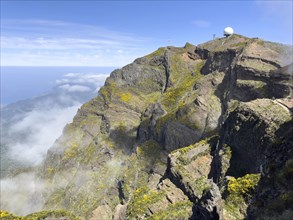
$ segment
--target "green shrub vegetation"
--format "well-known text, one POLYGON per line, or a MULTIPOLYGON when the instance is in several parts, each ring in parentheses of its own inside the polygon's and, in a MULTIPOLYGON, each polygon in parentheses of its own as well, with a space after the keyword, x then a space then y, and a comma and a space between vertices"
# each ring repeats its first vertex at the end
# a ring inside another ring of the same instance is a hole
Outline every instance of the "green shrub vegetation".
POLYGON ((254 191, 254 189, 258 183, 258 182, 260 179, 260 174, 246 174, 245 176, 237 178, 231 177, 228 182, 228 186, 227 188, 229 195, 247 196, 252 195, 252 194, 254 191))
POLYGON ((105 103, 108 105, 111 103, 112 99, 112 93, 113 93, 115 88, 115 84, 114 82, 110 82, 107 86, 103 86, 99 91, 99 96, 100 94, 103 98, 105 103))
POLYGON ((180 163, 182 165, 186 165, 190 163, 192 161, 196 160, 196 158, 201 157, 210 153, 211 147, 209 143, 208 142, 209 139, 203 139, 198 142, 194 144, 190 145, 186 147, 175 150, 174 152, 180 152, 180 153, 177 159, 180 163), (192 150, 199 147, 204 146, 204 145, 208 145, 208 148, 204 151, 200 153, 196 154, 192 157, 191 158, 187 158, 186 155, 192 150))
POLYGON ((139 158, 143 158, 151 163, 155 163, 160 157, 160 153, 164 150, 162 146, 161 146, 154 140, 151 140, 144 142, 142 145, 137 147, 137 154, 139 158))
POLYGON ((133 218, 138 219, 142 219, 146 217, 147 217, 147 213, 149 205, 153 205, 154 204, 162 199, 164 195, 163 192, 158 192, 154 190, 152 190, 145 186, 135 190, 132 198, 129 203, 127 213, 127 217, 131 219, 133 218))
POLYGON ((182 56, 182 55, 179 54, 172 56, 171 61, 171 72, 170 79, 174 84, 172 87, 168 88, 166 92, 163 94, 162 99, 161 101, 164 107, 169 111, 171 111, 178 108, 180 102, 188 92, 188 91, 192 92, 194 84, 203 76, 199 73, 204 64, 204 61, 198 61, 193 64, 193 68, 187 67, 184 63, 182 56))
POLYGON ((74 215, 73 214, 63 210, 45 211, 36 212, 28 215, 26 216, 17 216, 6 211, 2 210, 0 212, 0 219, 7 220, 42 220, 47 218, 52 219, 65 219, 76 220, 80 220, 82 219, 74 215))
POLYGON ((7 220, 22 220, 25 218, 23 217, 17 216, 4 210, 1 210, 0 213, 0 219, 7 220))
POLYGON ((251 199, 255 189, 260 179, 260 174, 246 174, 245 176, 237 178, 231 177, 229 178, 228 183, 227 190, 228 196, 225 202, 225 208, 229 213, 229 214, 233 216, 237 219, 242 219, 244 218, 244 214, 242 213, 246 213, 247 205, 251 199))
POLYGON ((186 147, 175 150, 174 152, 178 151, 181 153, 179 154, 184 154, 188 153, 188 152, 196 147, 201 146, 207 144, 208 144, 208 139, 204 139, 200 140, 201 141, 194 143, 196 144, 192 144, 186 147))
POLYGON ((182 219, 189 219, 190 216, 192 211, 192 207, 193 203, 189 201, 181 201, 174 204, 170 204, 165 210, 154 213, 153 215, 146 219, 151 220, 167 220, 174 219, 178 220, 182 219))
POLYGON ((146 58, 152 58, 156 56, 163 56, 166 50, 166 48, 164 47, 162 47, 157 50, 146 56, 146 58))
POLYGON ((67 219, 74 220, 79 220, 81 219, 72 214, 63 210, 56 210, 54 211, 42 211, 30 214, 25 217, 24 216, 24 220, 42 220, 42 219, 50 217, 52 219, 60 218, 65 219, 61 217, 67 217, 67 219))

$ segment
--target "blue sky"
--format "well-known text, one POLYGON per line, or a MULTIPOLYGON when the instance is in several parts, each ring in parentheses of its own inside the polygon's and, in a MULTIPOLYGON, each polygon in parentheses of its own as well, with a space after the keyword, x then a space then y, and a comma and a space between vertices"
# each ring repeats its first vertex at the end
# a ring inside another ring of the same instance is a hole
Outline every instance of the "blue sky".
POLYGON ((136 58, 149 53, 160 47, 168 45, 183 46, 187 42, 197 44, 211 40, 214 33, 218 38, 222 36, 223 29, 227 26, 233 27, 236 33, 250 37, 259 37, 266 40, 279 42, 292 45, 292 1, 175 1, 12 1, 1 0, 1 65, 6 66, 122 66, 131 62, 136 58))

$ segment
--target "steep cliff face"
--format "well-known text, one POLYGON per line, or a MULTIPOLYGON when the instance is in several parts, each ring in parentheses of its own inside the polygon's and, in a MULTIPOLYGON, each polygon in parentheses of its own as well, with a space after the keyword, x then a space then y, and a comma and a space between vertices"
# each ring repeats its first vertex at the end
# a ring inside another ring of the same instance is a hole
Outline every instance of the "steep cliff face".
POLYGON ((85 219, 221 219, 264 218, 268 216, 284 217, 293 215, 292 204, 293 193, 290 184, 292 185, 292 106, 292 47, 236 35, 195 46, 187 43, 184 48, 165 47, 137 60, 121 69, 113 71, 99 92, 98 96, 82 106, 72 122, 64 128, 63 134, 49 151, 40 175, 49 182, 45 197, 44 209, 65 209, 85 219))

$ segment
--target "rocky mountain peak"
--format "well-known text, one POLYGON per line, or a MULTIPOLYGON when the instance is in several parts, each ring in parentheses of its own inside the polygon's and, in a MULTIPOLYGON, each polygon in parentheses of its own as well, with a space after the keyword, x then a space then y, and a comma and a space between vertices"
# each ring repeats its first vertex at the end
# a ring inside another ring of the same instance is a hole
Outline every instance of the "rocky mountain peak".
POLYGON ((171 219, 251 219, 271 217, 282 218, 293 214, 291 204, 293 192, 289 186, 292 181, 292 97, 292 47, 255 38, 249 38, 235 34, 228 37, 216 39, 196 46, 188 43, 183 47, 163 47, 144 57, 136 59, 133 63, 112 72, 99 92, 98 96, 83 105, 74 118, 73 122, 65 127, 63 133, 50 150, 39 175, 50 182, 45 198, 44 209, 65 209, 85 219, 171 219))

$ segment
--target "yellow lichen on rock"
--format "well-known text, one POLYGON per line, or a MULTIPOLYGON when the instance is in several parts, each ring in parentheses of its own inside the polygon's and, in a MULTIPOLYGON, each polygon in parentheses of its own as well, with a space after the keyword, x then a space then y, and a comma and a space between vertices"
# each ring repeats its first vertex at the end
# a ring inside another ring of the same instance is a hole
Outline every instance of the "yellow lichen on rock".
POLYGON ((122 93, 120 96, 121 101, 128 103, 131 99, 132 95, 129 93, 122 93))

